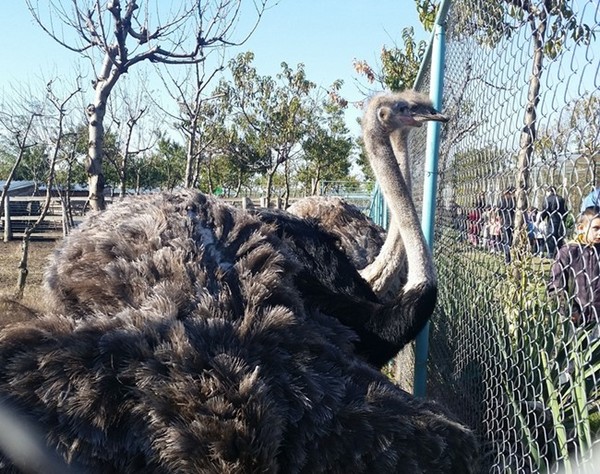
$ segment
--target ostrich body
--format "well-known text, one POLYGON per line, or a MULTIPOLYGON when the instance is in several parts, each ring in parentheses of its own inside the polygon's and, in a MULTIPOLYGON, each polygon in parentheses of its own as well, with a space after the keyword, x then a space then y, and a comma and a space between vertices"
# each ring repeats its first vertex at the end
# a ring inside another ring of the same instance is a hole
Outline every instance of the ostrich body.
POLYGON ((287 208, 287 212, 301 218, 314 220, 322 231, 333 234, 338 240, 340 247, 348 257, 357 270, 361 270, 373 262, 379 253, 386 239, 386 229, 376 224, 363 212, 359 208, 339 197, 329 196, 308 196, 298 200, 287 208))
MULTIPOLYGON (((31 319, 0 327, 0 398, 36 423, 48 443, 65 461, 87 473, 179 473, 326 472, 469 473, 475 471, 476 445, 473 434, 434 402, 418 399, 397 388, 369 362, 369 344, 390 344, 389 351, 417 325, 421 291, 429 281, 427 270, 411 275, 415 260, 426 268, 426 247, 407 257, 409 272, 406 290, 391 304, 380 303, 365 280, 353 277, 345 283, 343 271, 358 273, 344 252, 336 246, 336 238, 321 232, 315 223, 292 216, 280 221, 277 214, 245 212, 199 193, 187 192, 131 197, 89 217, 58 248, 45 275, 50 310, 31 319), (315 279, 314 255, 323 257, 322 265, 342 273, 322 281, 315 279), (289 233, 307 231, 307 240, 291 239, 289 233), (392 322, 400 314, 409 322, 392 322), (309 298, 309 289, 315 289, 317 297, 309 298), (321 237, 326 245, 316 250, 321 237)), ((402 231, 408 249, 419 233, 402 231)), ((1 455, 2 472, 17 472, 1 455)), ((373 361, 382 359, 378 348, 374 348, 373 361)))
POLYGON ((271 472, 374 472, 427 473, 471 472, 475 450, 472 434, 434 403, 415 399, 395 386, 354 353, 354 332, 305 301, 294 283, 302 269, 296 257, 269 224, 201 194, 187 193, 131 198, 91 217, 65 240, 47 271, 46 279, 53 311, 32 320, 9 325, 0 330, 0 396, 39 424, 49 445, 70 463, 80 466, 83 472, 226 473, 271 472))

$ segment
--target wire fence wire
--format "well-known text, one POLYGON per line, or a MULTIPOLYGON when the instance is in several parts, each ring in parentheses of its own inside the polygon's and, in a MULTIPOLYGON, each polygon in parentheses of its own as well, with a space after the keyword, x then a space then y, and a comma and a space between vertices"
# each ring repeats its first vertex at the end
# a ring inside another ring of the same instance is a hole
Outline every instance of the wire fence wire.
MULTIPOLYGON (((600 451, 600 346, 595 308, 579 308, 585 317, 575 312, 580 286, 548 290, 558 246, 584 246, 577 238, 577 219, 583 208, 593 203, 591 192, 600 182, 600 38, 600 2, 596 0, 576 1, 482 2, 478 0, 459 0, 451 3, 445 26, 446 46, 443 111, 452 118, 443 130, 439 167, 434 251, 440 286, 439 302, 431 324, 427 394, 445 404, 477 432, 481 441, 484 473, 600 472, 598 460, 593 466, 592 453, 600 451)), ((416 206, 421 207, 425 132, 419 131, 411 136, 411 149, 417 151, 413 166, 416 206)), ((585 279, 596 301, 600 302, 600 261, 583 268, 585 279)), ((426 92, 430 88, 427 69, 418 87, 426 92)), ((568 261, 563 275, 576 268, 576 261, 568 261)))

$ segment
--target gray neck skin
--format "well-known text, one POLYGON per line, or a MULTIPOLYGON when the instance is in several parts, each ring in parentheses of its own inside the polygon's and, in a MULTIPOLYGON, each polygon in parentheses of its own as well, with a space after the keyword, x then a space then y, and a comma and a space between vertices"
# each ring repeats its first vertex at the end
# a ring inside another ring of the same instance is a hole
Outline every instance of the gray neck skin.
POLYGON ((388 136, 377 123, 372 125, 365 133, 365 144, 373 169, 390 210, 391 218, 386 240, 374 262, 360 272, 361 276, 369 283, 375 293, 386 300, 396 295, 404 279, 408 277, 405 290, 422 282, 436 280, 429 250, 421 230, 421 225, 412 201, 410 171, 407 141, 408 137, 408 129, 396 130, 388 136), (411 273, 407 274, 406 263, 411 273), (410 250, 407 255, 405 248, 410 250))

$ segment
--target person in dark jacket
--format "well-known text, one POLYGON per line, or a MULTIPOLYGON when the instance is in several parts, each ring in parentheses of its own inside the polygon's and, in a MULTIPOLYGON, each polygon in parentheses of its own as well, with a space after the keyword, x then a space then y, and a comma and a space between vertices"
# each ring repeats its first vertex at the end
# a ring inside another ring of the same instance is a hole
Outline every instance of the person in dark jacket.
POLYGON ((555 258, 557 251, 563 246, 566 233, 566 227, 564 222, 567 212, 567 210, 564 198, 556 193, 556 189, 552 186, 548 186, 547 193, 545 200, 544 207, 540 214, 540 219, 547 221, 548 234, 546 240, 546 245, 549 258, 555 258))
POLYGON ((598 330, 597 325, 600 313, 600 208, 592 207, 585 210, 578 220, 577 227, 577 235, 574 241, 560 248, 551 269, 552 276, 548 286, 549 293, 555 293, 571 303, 570 315, 575 326, 593 326, 594 330, 598 330))

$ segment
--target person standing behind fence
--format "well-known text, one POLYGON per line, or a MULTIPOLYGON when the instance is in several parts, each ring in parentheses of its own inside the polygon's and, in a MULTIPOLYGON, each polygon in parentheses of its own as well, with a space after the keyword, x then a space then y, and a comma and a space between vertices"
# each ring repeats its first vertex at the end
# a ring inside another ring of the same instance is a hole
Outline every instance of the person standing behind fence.
POLYGON ((582 202, 580 211, 583 213, 587 208, 592 207, 596 207, 600 208, 600 183, 596 183, 593 187, 591 192, 584 198, 582 202))
POLYGON ((536 256, 543 257, 547 256, 547 252, 546 243, 548 232, 548 225, 546 221, 539 218, 539 213, 534 226, 534 234, 536 241, 536 247, 537 251, 536 256))
POLYGON ((492 251, 493 253, 500 252, 502 248, 501 241, 502 243, 502 225, 497 210, 493 209, 490 220, 491 220, 492 251))
POLYGON ((551 278, 547 288, 550 294, 554 293, 569 303, 566 310, 575 326, 592 327, 592 338, 597 339, 600 334, 597 322, 600 315, 600 208, 592 207, 585 210, 578 220, 576 228, 577 234, 573 241, 559 249, 551 270, 551 278))
POLYGON ((546 243, 549 258, 554 259, 558 250, 564 245, 564 240, 566 233, 566 229, 564 221, 567 213, 567 210, 564 198, 556 193, 556 189, 552 186, 548 186, 547 193, 545 200, 544 207, 540 214, 540 219, 547 220, 548 229, 546 243))
POLYGON ((510 252, 510 248, 512 244, 515 213, 516 205, 514 191, 515 193, 515 186, 509 186, 504 192, 498 203, 498 209, 501 226, 501 242, 505 257, 505 262, 510 263, 511 259, 510 252))
POLYGON ((531 207, 525 215, 525 219, 527 226, 527 230, 531 253, 536 256, 541 256, 545 245, 545 231, 541 229, 539 225, 541 221, 539 218, 539 210, 535 207, 531 207))

